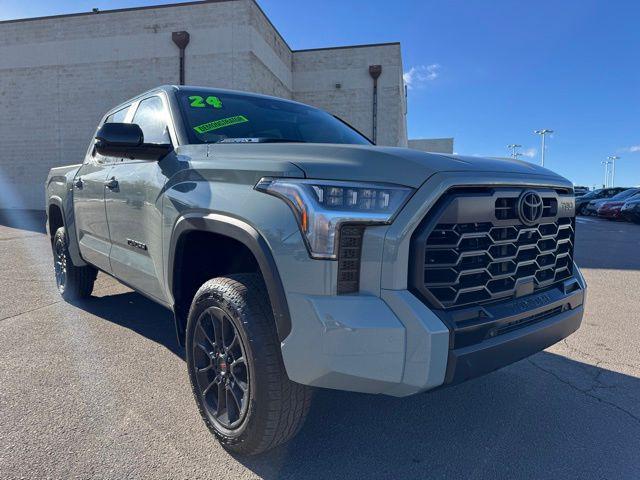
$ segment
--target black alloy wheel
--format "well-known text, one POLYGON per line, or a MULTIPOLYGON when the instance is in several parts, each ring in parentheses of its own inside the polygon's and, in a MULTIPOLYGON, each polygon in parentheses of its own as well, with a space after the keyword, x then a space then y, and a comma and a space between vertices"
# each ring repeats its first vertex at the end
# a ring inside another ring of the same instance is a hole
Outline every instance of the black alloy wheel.
POLYGON ((294 382, 288 378, 281 352, 281 347, 265 283, 261 276, 255 273, 239 273, 210 279, 199 288, 191 301, 185 333, 186 356, 189 379, 199 412, 207 426, 224 448, 237 454, 252 455, 261 453, 287 441, 300 430, 309 409, 312 393, 311 388, 294 382))
POLYGON ((67 278, 67 261, 65 245, 62 241, 54 241, 54 267, 56 283, 59 293, 64 294, 67 278))
POLYGON ((203 311, 197 321, 192 347, 194 373, 205 411, 211 422, 227 430, 233 430, 241 425, 247 413, 250 397, 250 382, 245 349, 242 339, 235 324, 222 309, 212 306, 203 311))
POLYGON ((57 289, 63 298, 67 301, 73 301, 89 297, 91 294, 97 274, 97 270, 90 265, 78 266, 74 264, 69 252, 69 248, 68 239, 65 227, 60 227, 56 231, 52 240, 52 249, 54 264, 54 271, 57 289))

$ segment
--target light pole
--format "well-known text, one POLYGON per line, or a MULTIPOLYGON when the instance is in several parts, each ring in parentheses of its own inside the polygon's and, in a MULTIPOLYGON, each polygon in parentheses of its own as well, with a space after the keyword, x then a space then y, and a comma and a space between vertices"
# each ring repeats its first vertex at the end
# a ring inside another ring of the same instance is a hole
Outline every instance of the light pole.
POLYGON ((602 161, 601 164, 604 165, 605 169, 604 182, 604 188, 608 188, 609 186, 609 166, 612 162, 608 160, 604 161, 602 161))
POLYGON ((615 187, 615 162, 621 157, 615 156, 608 156, 607 159, 611 162, 612 166, 611 171, 611 187, 615 187))
POLYGON ((521 148, 522 146, 523 145, 515 144, 511 144, 506 147, 510 149, 511 149, 511 157, 515 159, 521 154, 516 151, 517 148, 521 148))
POLYGON ((545 154, 545 138, 546 134, 549 134, 554 132, 553 130, 549 129, 542 129, 540 130, 534 130, 534 133, 537 134, 541 135, 542 139, 542 144, 541 161, 541 165, 544 166, 545 154))

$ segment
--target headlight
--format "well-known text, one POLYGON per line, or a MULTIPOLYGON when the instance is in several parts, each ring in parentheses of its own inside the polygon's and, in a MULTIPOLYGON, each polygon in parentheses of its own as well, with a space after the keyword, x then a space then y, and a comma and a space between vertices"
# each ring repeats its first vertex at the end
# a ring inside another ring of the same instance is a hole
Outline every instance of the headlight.
POLYGON ((413 191, 411 188, 379 183, 366 183, 297 179, 277 179, 263 178, 256 184, 255 189, 281 198, 291 207, 297 219, 310 254, 313 258, 333 259, 337 257, 336 244, 340 226, 344 224, 390 224, 394 217, 407 200, 413 191))

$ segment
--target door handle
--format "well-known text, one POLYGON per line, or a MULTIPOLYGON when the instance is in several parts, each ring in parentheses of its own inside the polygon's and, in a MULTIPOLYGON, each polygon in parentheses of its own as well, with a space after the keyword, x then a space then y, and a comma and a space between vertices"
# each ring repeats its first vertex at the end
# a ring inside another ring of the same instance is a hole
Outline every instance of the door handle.
POLYGON ((104 182, 104 184, 108 189, 113 190, 117 189, 119 185, 119 184, 115 177, 111 177, 110 179, 104 182))
POLYGON ((80 177, 79 176, 75 182, 74 181, 74 186, 79 189, 82 189, 84 184, 82 178, 80 177))

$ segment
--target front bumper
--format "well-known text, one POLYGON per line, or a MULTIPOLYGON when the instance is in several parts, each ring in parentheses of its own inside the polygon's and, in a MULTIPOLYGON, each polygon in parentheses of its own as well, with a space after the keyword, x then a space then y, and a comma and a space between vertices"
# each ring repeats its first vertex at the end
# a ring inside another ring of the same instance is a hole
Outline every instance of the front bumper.
POLYGON ((597 215, 597 208, 593 206, 589 206, 589 204, 585 209, 586 214, 589 215, 597 215))
POLYGON ((493 306, 484 307, 488 312, 489 320, 481 325, 472 325, 468 328, 482 328, 490 333, 483 340, 477 343, 450 350, 444 384, 456 384, 490 372, 527 357, 550 346, 567 337, 579 328, 583 315, 585 295, 585 285, 582 279, 572 278, 558 287, 532 295, 493 306))
POLYGON ((482 343, 450 352, 445 380, 445 384, 455 384, 493 371, 512 363, 525 358, 554 344, 567 337, 578 329, 581 323, 584 308, 581 306, 576 309, 560 313, 539 323, 505 335, 488 340, 482 343))
POLYGON ((619 208, 612 208, 608 209, 598 209, 597 214, 599 217, 603 218, 607 218, 616 219, 621 218, 621 209, 619 208))
POLYGON ((486 321, 481 324, 452 326, 446 324, 409 291, 382 290, 381 297, 357 295, 331 297, 292 295, 289 300, 292 316, 297 319, 291 333, 281 345, 288 376, 294 381, 313 386, 361 392, 405 396, 445 385, 459 383, 490 372, 527 357, 563 339, 578 329, 582 320, 586 287, 578 269, 574 266, 575 276, 561 285, 536 294, 483 307, 486 311, 486 321), (480 342, 456 348, 455 334, 472 329, 489 332, 480 342))
POLYGON ((621 215, 627 220, 636 222, 640 220, 640 206, 635 206, 631 207, 623 208, 621 210, 621 215))

